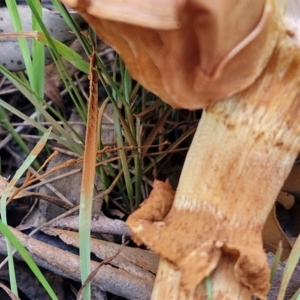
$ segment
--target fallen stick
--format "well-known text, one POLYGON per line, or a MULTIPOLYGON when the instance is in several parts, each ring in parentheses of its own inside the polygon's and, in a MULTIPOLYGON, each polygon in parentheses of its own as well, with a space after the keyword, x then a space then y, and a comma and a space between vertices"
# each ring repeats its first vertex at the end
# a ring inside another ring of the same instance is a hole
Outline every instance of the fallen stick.
MULTIPOLYGON (((36 239, 28 236, 12 228, 9 228, 27 250, 38 266, 44 268, 64 277, 80 282, 80 271, 79 256, 52 246, 36 239)), ((116 295, 124 297, 128 299, 145 300, 150 299, 152 284, 126 271, 107 265, 102 265, 95 277, 91 280, 92 285, 98 286, 102 291, 106 291, 116 295)), ((3 255, 7 255, 6 245, 4 236, 0 236, 0 253, 3 255)), ((98 264, 97 262, 91 261, 91 269, 92 271, 97 268, 98 264)), ((16 252, 15 257, 19 259, 21 258, 16 252)))

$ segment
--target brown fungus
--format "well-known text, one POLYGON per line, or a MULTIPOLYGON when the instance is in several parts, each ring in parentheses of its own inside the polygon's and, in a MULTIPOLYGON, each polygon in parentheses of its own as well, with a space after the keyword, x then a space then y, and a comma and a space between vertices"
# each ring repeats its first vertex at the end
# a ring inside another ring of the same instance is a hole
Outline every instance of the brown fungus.
POLYGON ((149 198, 138 210, 129 217, 128 222, 137 243, 142 243, 159 254, 161 259, 153 292, 152 299, 206 299, 205 278, 211 276, 214 299, 250 299, 252 294, 265 300, 269 287, 269 270, 262 244, 261 231, 278 193, 293 164, 300 147, 300 99, 299 95, 300 73, 300 54, 297 23, 293 7, 298 7, 295 0, 289 2, 289 13, 285 16, 283 1, 271 0, 218 1, 210 0, 126 0, 62 0, 80 12, 103 40, 114 47, 121 55, 134 78, 174 107, 191 109, 204 108, 203 115, 188 153, 174 198, 168 183, 156 182, 149 198))

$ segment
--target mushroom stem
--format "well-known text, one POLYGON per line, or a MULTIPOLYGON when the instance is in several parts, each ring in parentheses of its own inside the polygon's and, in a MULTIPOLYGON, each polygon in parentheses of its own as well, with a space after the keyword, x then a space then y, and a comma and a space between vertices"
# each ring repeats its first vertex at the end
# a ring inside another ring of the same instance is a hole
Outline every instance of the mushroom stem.
POLYGON ((261 231, 278 193, 293 164, 300 147, 300 98, 298 92, 300 76, 300 57, 298 47, 290 36, 284 33, 265 69, 255 83, 243 92, 208 107, 204 112, 186 159, 172 206, 168 212, 166 208, 171 206, 167 197, 150 197, 140 210, 130 216, 128 222, 137 242, 142 243, 159 254, 162 258, 153 294, 152 299, 205 299, 206 293, 201 286, 206 277, 212 275, 213 281, 213 299, 250 299, 251 294, 265 300, 269 287, 269 271, 262 244, 261 231), (154 206, 162 214, 158 217, 153 210, 154 206), (235 287, 231 281, 236 281, 235 287))
MULTIPOLYGON (((208 300, 205 283, 198 285, 197 288, 187 291, 182 289, 180 281, 180 271, 171 263, 170 263, 165 259, 161 259, 156 276, 154 290, 153 288, 151 299, 154 300, 159 299, 194 300, 208 300)), ((218 265, 218 272, 216 272, 210 276, 210 281, 212 285, 213 299, 221 300, 225 299, 236 300, 240 300, 251 299, 251 295, 250 291, 235 280, 234 267, 233 261, 227 256, 222 256, 218 265)))

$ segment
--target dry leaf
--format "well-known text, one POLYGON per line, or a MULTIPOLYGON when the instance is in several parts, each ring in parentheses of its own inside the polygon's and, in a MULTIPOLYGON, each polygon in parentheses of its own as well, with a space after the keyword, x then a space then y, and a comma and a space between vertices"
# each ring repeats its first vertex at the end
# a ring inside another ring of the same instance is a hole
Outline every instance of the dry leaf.
POLYGON ((282 204, 284 208, 288 210, 288 209, 292 208, 295 202, 295 200, 293 196, 287 193, 281 191, 278 196, 276 200, 278 202, 282 204))
POLYGON ((285 182, 283 186, 282 190, 291 193, 300 194, 300 165, 296 164, 295 164, 292 169, 285 182))
POLYGON ((278 247, 280 240, 282 243, 282 248, 283 250, 281 259, 283 260, 287 259, 289 255, 292 248, 288 238, 287 237, 283 231, 276 217, 276 215, 275 206, 274 206, 271 211, 267 218, 266 222, 263 229, 262 236, 263 234, 264 247, 270 252, 275 253, 278 247))

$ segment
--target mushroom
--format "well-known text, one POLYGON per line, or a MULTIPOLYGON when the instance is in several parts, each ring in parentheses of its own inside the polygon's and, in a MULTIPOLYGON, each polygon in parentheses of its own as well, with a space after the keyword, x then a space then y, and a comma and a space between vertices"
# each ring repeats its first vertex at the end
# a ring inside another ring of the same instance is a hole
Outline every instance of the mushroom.
MULTIPOLYGON (((206 299, 205 282, 210 275, 214 299, 250 299, 252 294, 265 300, 269 287, 269 270, 263 249, 261 231, 278 193, 293 164, 300 147, 300 99, 299 94, 300 72, 300 49, 294 12, 285 13, 284 1, 268 0, 221 1, 197 0, 126 1, 114 0, 62 0, 67 4, 80 12, 101 38, 119 52, 134 78, 173 107, 191 109, 204 108, 202 117, 187 155, 175 195, 167 182, 155 181, 153 191, 141 207, 129 217, 127 222, 137 243, 142 243, 160 255, 161 259, 153 292, 152 299, 206 299)), ((294 7, 298 2, 291 0, 288 7, 294 7)))

